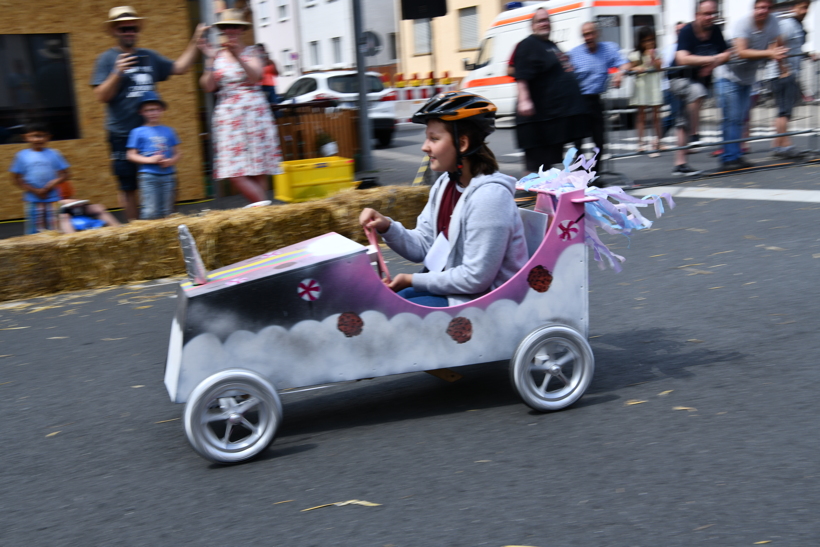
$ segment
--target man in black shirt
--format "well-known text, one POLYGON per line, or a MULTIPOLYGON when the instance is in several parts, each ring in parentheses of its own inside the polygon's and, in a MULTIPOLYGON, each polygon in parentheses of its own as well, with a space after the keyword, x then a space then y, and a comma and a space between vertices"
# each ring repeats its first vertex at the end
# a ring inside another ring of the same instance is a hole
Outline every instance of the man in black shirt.
MULTIPOLYGON (((676 55, 676 64, 687 68, 672 75, 670 85, 672 92, 678 96, 686 106, 682 110, 683 115, 678 120, 678 146, 685 146, 687 131, 691 137, 692 142, 699 142, 699 119, 702 103, 712 85, 712 73, 716 67, 726 63, 732 54, 723 37, 720 29, 713 24, 717 11, 717 3, 713 0, 699 0, 695 21, 683 27, 678 38, 678 49, 676 55)), ((685 151, 677 151, 673 174, 692 174, 680 172, 682 168, 688 168, 685 164, 685 151)))
POLYGON ((514 57, 515 75, 518 92, 516 124, 518 144, 525 152, 525 167, 528 172, 537 172, 542 165, 547 170, 551 165, 562 161, 564 144, 590 136, 591 131, 586 108, 578 82, 573 74, 569 59, 550 38, 551 26, 549 12, 544 8, 540 8, 533 14, 532 25, 533 33, 516 46, 514 57))

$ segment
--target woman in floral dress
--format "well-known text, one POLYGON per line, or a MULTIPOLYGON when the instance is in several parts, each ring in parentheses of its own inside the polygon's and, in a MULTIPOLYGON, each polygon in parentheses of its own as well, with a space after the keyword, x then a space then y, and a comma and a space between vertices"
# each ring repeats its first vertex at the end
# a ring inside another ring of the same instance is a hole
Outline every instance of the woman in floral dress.
POLYGON ((205 92, 217 92, 217 104, 215 108, 212 123, 214 138, 214 179, 228 178, 239 192, 250 202, 266 200, 267 176, 280 173, 280 164, 282 157, 277 131, 273 121, 269 105, 259 85, 263 71, 262 63, 255 46, 243 48, 242 35, 251 24, 243 20, 241 9, 228 9, 221 12, 219 21, 214 25, 223 33, 223 46, 216 51, 206 40, 200 40, 199 47, 205 58, 205 65, 200 84, 205 92))

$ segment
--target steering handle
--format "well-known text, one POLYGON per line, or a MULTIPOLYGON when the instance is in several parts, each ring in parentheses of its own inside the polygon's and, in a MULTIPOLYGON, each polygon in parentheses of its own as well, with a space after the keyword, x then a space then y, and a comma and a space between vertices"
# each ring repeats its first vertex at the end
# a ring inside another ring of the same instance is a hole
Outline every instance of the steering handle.
POLYGON ((377 255, 377 265, 380 278, 384 278, 388 284, 391 282, 391 277, 383 257, 378 241, 376 230, 363 225, 364 231, 369 243, 375 248, 377 255))

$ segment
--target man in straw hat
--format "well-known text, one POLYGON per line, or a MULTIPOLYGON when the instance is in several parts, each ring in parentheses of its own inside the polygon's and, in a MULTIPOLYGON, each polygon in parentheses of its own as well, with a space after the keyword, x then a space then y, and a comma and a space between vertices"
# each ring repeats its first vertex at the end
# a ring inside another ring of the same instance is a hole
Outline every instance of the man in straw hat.
POLYGON ((120 189, 120 202, 129 220, 138 219, 137 176, 137 166, 126 159, 126 145, 129 133, 143 123, 139 112, 139 104, 144 93, 155 91, 155 83, 167 80, 172 75, 179 75, 187 72, 197 57, 197 43, 208 26, 198 25, 190 42, 183 53, 174 62, 152 50, 137 47, 137 39, 145 18, 137 16, 136 10, 129 6, 119 6, 111 9, 106 23, 108 32, 116 39, 117 45, 101 54, 97 59, 91 82, 98 100, 108 105, 107 127, 112 154, 113 170, 119 181, 120 189))

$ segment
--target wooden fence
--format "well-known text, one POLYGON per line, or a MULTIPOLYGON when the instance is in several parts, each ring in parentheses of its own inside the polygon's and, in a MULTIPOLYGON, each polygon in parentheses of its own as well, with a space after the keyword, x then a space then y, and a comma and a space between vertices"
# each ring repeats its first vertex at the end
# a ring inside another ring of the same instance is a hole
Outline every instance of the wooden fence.
POLYGON ((307 106, 279 108, 277 123, 283 155, 285 161, 322 157, 319 146, 323 139, 320 135, 325 134, 338 144, 338 157, 355 158, 359 151, 358 144, 358 120, 357 111, 353 110, 307 106))

